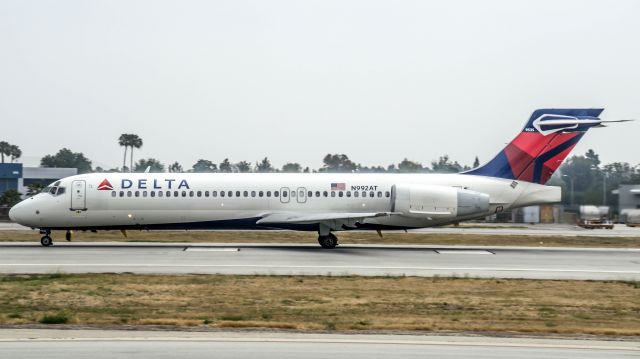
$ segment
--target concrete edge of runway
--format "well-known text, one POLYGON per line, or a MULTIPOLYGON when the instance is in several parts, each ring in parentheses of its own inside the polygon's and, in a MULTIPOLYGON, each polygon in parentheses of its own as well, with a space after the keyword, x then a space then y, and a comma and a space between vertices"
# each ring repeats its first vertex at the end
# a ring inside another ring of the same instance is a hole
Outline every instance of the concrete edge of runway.
MULTIPOLYGON (((321 249, 316 243, 260 243, 256 242, 238 243, 218 243, 170 242, 72 242, 56 241, 53 247, 100 248, 124 248, 128 247, 135 248, 147 248, 159 247, 174 248, 197 247, 269 248, 316 248, 321 249)), ((456 245, 420 244, 342 244, 336 249, 346 248, 387 249, 417 249, 422 250, 445 249, 459 249, 471 250, 475 249, 484 250, 490 249, 509 250, 530 250, 553 251, 574 251, 597 252, 607 251, 616 252, 623 251, 636 252, 640 252, 640 248, 616 247, 558 247, 538 246, 534 247, 528 246, 456 245)), ((0 242, 0 247, 42 247, 38 241, 32 242, 0 242)))
POLYGON ((640 340, 625 338, 614 337, 609 340, 605 339, 561 338, 557 337, 549 338, 513 336, 450 335, 378 334, 349 334, 284 332, 220 331, 161 331, 127 330, 77 329, 16 329, 2 328, 0 332, 0 342, 85 341, 192 341, 215 342, 268 342, 291 343, 345 343, 378 344, 431 345, 514 347, 580 349, 601 350, 622 350, 640 352, 640 340))

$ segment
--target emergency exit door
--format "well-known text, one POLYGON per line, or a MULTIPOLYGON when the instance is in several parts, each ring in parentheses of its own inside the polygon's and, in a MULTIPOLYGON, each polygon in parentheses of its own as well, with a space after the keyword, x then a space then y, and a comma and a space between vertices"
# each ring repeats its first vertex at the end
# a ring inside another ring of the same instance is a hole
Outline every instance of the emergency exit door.
POLYGON ((86 210, 86 182, 83 180, 76 180, 72 182, 71 189, 71 210, 78 211, 78 210, 82 211, 86 210))

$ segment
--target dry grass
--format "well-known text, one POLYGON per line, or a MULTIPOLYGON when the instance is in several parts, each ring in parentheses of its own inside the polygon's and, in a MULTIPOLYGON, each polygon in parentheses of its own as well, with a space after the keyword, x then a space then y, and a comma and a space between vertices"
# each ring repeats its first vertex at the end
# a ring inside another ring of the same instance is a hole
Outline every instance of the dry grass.
MULTIPOLYGON (((555 246, 640 248, 640 237, 607 237, 565 236, 497 235, 457 234, 406 233, 395 231, 393 232, 384 232, 382 239, 374 232, 338 232, 340 243, 347 244, 351 243, 368 244, 414 244, 437 245, 485 245, 496 246, 500 245, 521 246, 555 246)), ((102 231, 98 233, 82 232, 74 233, 74 241, 98 242, 104 241, 150 242, 230 243, 298 243, 315 244, 318 235, 314 232, 276 231, 129 231, 127 239, 118 231, 102 231)), ((34 231, 0 231, 0 241, 28 241, 35 242, 39 241, 40 235, 34 231)), ((58 241, 64 241, 64 232, 53 232, 52 237, 58 241)))
POLYGON ((0 323, 5 325, 38 323, 44 316, 65 313, 69 324, 203 326, 227 328, 276 328, 306 330, 485 331, 621 335, 640 335, 640 283, 588 281, 510 280, 436 278, 334 277, 208 276, 204 275, 170 276, 89 274, 75 275, 0 275, 0 323))

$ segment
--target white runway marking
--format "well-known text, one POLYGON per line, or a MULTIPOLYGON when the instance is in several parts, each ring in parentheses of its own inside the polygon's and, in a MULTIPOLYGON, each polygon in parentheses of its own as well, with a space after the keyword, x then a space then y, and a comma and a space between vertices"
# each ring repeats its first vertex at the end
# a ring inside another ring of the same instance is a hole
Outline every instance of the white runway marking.
POLYGON ((492 252, 487 250, 434 250, 436 253, 441 254, 472 254, 487 255, 491 255, 496 254, 492 252))
POLYGON ((206 247, 188 247, 183 251, 188 252, 237 252, 241 250, 238 248, 226 248, 206 247))

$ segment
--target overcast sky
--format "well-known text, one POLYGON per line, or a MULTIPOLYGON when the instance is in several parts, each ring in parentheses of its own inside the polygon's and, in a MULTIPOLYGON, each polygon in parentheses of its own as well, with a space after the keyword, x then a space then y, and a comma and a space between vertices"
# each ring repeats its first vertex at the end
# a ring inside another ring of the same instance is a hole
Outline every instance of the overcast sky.
MULTIPOLYGON (((427 164, 445 153, 464 164, 471 164, 477 154, 483 162, 494 156, 520 130, 534 109, 545 107, 605 107, 604 117, 611 119, 640 118, 640 1, 371 1, 128 1, 2 1, 0 8, 0 139, 21 146, 25 163, 36 165, 41 157, 65 147, 85 154, 97 167, 121 167, 123 150, 116 144, 120 133, 137 133, 144 141, 143 148, 135 153, 136 158, 155 157, 167 164, 177 160, 187 169, 200 157, 220 163, 227 156, 233 162, 244 160, 254 162, 267 155, 277 167, 290 160, 317 169, 325 153, 345 153, 356 162, 366 165, 397 163, 405 157, 427 164)), ((589 131, 573 154, 593 148, 605 162, 622 161, 640 164, 639 121, 589 131)))

